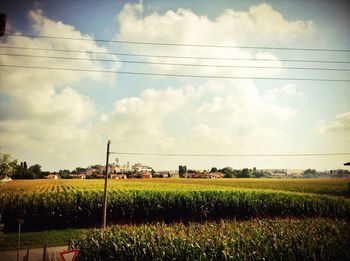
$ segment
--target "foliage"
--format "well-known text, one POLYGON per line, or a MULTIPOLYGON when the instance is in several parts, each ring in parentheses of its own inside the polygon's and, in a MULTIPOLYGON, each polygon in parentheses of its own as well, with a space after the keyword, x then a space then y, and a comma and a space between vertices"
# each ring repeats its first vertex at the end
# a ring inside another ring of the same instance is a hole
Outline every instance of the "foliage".
POLYGON ((15 172, 13 176, 13 179, 40 179, 44 177, 44 173, 41 171, 41 167, 39 164, 35 164, 27 168, 27 163, 25 162, 21 162, 20 165, 17 165, 16 168, 15 172))
POLYGON ((185 177, 185 175, 187 171, 187 167, 185 166, 180 165, 179 168, 179 172, 178 170, 179 174, 179 177, 185 177))
POLYGON ((307 170, 303 171, 303 177, 306 178, 312 178, 319 177, 319 175, 316 171, 315 169, 305 169, 307 170))
MULTIPOLYGON (((244 219, 254 217, 270 217, 293 216, 297 217, 312 216, 344 218, 350 217, 350 201, 344 198, 328 196, 275 191, 251 190, 229 190, 173 191, 127 190, 110 190, 108 197, 108 208, 107 219, 109 223, 130 222, 135 223, 161 221, 171 222, 176 221, 194 221, 217 220, 223 218, 235 218, 244 219)), ((24 218, 27 227, 34 230, 41 229, 98 226, 101 219, 103 190, 94 191, 92 190, 55 192, 57 187, 53 187, 51 192, 20 194, 0 193, 0 211, 3 215, 3 221, 7 230, 12 230, 16 228, 15 220, 20 216, 24 218)))
POLYGON ((14 174, 17 164, 17 160, 12 159, 11 155, 6 153, 0 153, 0 179, 7 178, 5 177, 10 177, 14 174))
POLYGON ((228 178, 233 178, 235 177, 235 173, 233 169, 230 167, 226 167, 218 171, 220 172, 224 174, 226 175, 223 177, 228 178))
POLYGON ((218 171, 219 170, 215 167, 212 167, 210 171, 210 173, 214 173, 218 171))
MULTIPOLYGON (((146 179, 108 180, 108 190, 135 190, 180 191, 224 190, 238 190, 247 189, 272 190, 321 194, 339 196, 350 196, 348 188, 348 183, 350 183, 350 178, 328 178, 306 179, 263 179, 265 178, 256 179, 252 178, 248 179, 176 179, 146 179)), ((13 193, 17 194, 38 193, 42 193, 50 191, 62 192, 71 191, 102 191, 104 187, 104 181, 100 179, 90 180, 75 179, 65 180, 61 179, 57 180, 48 180, 17 180, 10 182, 3 183, 2 191, 6 194, 13 193)))
POLYGON ((309 220, 285 219, 258 219, 242 222, 228 221, 182 224, 159 224, 136 226, 116 226, 103 230, 95 229, 84 233, 76 239, 72 240, 70 244, 71 248, 80 249, 76 260, 350 260, 350 246, 347 241, 350 237, 350 227, 348 222, 317 218, 309 220))
POLYGON ((243 170, 238 173, 237 178, 250 178, 252 175, 252 170, 245 168, 243 170))

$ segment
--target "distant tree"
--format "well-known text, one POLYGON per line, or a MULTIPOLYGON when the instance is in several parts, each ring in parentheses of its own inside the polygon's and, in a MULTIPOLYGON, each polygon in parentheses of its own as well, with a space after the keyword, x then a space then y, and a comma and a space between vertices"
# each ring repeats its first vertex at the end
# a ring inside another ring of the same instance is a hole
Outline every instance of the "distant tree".
POLYGON ((0 156, 0 179, 2 179, 6 177, 11 177, 14 173, 16 169, 17 165, 17 160, 13 159, 12 158, 10 154, 5 153, 1 153, 0 156))
POLYGON ((220 172, 224 174, 224 178, 235 178, 235 174, 234 170, 230 167, 226 167, 220 170, 217 170, 220 172))
POLYGON ((252 174, 252 170, 248 169, 249 168, 244 168, 237 176, 237 178, 250 178, 252 174))
POLYGON ((28 171, 33 178, 43 178, 42 172, 41 170, 41 166, 38 164, 37 164, 30 166, 28 169, 28 171))
POLYGON ((314 178, 319 176, 319 174, 317 173, 315 169, 306 169, 303 173, 303 177, 306 178, 314 178))
POLYGON ((254 170, 256 171, 253 170, 252 176, 256 178, 259 178, 266 177, 266 173, 262 171, 258 171, 254 170))
POLYGON ((78 167, 75 169, 76 173, 84 173, 88 170, 86 168, 78 167))
POLYGON ((185 166, 180 165, 179 168, 178 173, 179 171, 179 177, 185 177, 187 171, 187 167, 185 166))
POLYGON ((214 173, 219 171, 218 170, 216 167, 212 167, 210 171, 210 173, 214 173))

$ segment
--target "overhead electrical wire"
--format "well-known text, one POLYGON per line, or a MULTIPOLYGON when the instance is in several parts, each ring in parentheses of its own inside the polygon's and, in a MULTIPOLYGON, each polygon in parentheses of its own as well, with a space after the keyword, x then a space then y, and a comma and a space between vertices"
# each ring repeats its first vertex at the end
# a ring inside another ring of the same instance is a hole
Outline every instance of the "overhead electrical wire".
POLYGON ((184 156, 189 157, 300 157, 321 156, 343 156, 350 155, 350 152, 336 153, 302 153, 280 154, 193 154, 171 153, 152 153, 130 152, 110 152, 110 154, 125 155, 146 156, 169 156, 180 157, 184 156))
POLYGON ((105 73, 122 74, 137 75, 160 76, 179 77, 198 78, 221 79, 240 79, 245 80, 243 79, 250 80, 276 80, 299 81, 307 81, 330 82, 350 82, 350 79, 333 79, 311 78, 294 78, 284 77, 286 78, 280 77, 254 77, 246 76, 248 77, 238 76, 230 76, 208 75, 198 75, 176 74, 171 74, 151 73, 143 72, 121 71, 97 70, 91 69, 69 68, 46 67, 44 66, 28 66, 18 65, 0 64, 0 67, 19 68, 33 69, 52 70, 71 71, 88 72, 105 73))
POLYGON ((115 55, 124 56, 143 57, 160 58, 183 59, 187 59, 210 60, 226 60, 249 61, 268 61, 275 62, 279 61, 286 62, 311 63, 331 63, 350 64, 350 61, 321 60, 316 60, 294 59, 281 59, 275 60, 277 59, 261 58, 252 58, 218 57, 211 57, 189 56, 174 56, 168 55, 146 54, 123 53, 115 52, 100 52, 88 50, 85 51, 81 50, 62 49, 50 48, 22 47, 24 46, 12 46, 0 45, 0 48, 9 49, 27 50, 44 51, 48 51, 70 53, 84 53, 100 55, 115 55))
POLYGON ((255 66, 233 65, 226 65, 204 64, 200 64, 178 63, 159 62, 141 61, 120 60, 110 59, 103 59, 71 57, 53 56, 36 55, 16 54, 0 53, 0 56, 10 56, 19 57, 34 58, 57 59, 67 60, 82 61, 96 61, 103 62, 124 63, 143 64, 160 65, 179 66, 200 67, 204 67, 227 68, 234 68, 257 69, 284 69, 307 70, 314 70, 337 71, 350 71, 350 69, 344 68, 333 68, 311 67, 290 67, 286 66, 282 67, 270 66, 255 66))
POLYGON ((11 37, 19 37, 40 38, 47 39, 68 40, 91 41, 96 42, 113 43, 128 44, 145 45, 168 46, 198 47, 215 48, 226 48, 249 49, 254 49, 273 50, 296 51, 308 51, 329 52, 350 52, 350 49, 338 49, 316 48, 304 48, 282 47, 255 46, 231 45, 220 45, 198 44, 176 43, 152 42, 135 41, 119 40, 110 40, 102 39, 84 38, 64 37, 56 36, 38 35, 24 34, 7 34, 4 36, 11 37))

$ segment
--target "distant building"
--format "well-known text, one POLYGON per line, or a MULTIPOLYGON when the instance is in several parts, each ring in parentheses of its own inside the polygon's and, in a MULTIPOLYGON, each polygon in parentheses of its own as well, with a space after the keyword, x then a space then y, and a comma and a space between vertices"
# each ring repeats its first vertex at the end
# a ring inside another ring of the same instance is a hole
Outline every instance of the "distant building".
POLYGON ((86 179, 86 174, 82 174, 84 173, 80 174, 70 174, 70 176, 74 179, 86 179))
POLYGON ((288 175, 284 172, 273 172, 272 174, 271 172, 271 177, 276 178, 286 178, 287 176, 288 175))
POLYGON ((54 174, 49 174, 47 177, 47 179, 58 179, 58 175, 54 174))
POLYGON ((152 168, 148 166, 145 166, 140 163, 137 163, 132 166, 132 171, 141 172, 148 172, 152 171, 152 168))
POLYGON ((110 178, 113 179, 127 179, 127 176, 124 174, 111 174, 110 178))

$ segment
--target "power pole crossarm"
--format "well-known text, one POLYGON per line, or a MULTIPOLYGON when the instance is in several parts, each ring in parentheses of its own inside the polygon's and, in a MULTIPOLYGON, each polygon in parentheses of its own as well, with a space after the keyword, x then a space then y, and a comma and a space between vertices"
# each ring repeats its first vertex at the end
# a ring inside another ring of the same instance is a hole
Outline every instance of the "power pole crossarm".
POLYGON ((102 227, 103 229, 106 228, 106 224, 107 206, 107 185, 108 177, 109 153, 110 155, 109 151, 111 142, 112 141, 108 140, 107 145, 106 163, 105 176, 104 191, 103 204, 102 221, 102 227))

